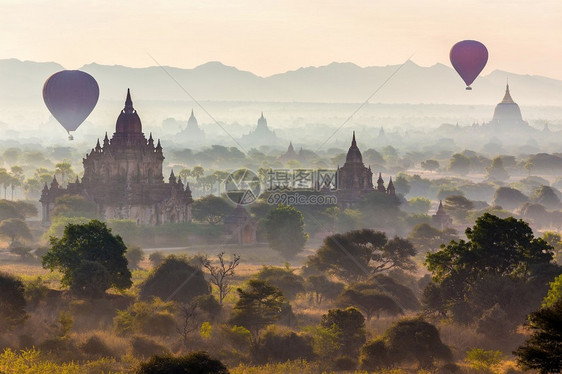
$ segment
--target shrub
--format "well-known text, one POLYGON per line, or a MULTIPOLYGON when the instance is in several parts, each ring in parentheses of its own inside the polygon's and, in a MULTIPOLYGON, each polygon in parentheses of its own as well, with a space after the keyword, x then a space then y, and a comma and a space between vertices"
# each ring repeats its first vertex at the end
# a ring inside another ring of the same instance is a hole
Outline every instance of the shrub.
POLYGON ((163 261, 165 257, 163 253, 159 251, 155 252, 154 252, 149 255, 149 259, 153 266, 154 267, 156 267, 160 265, 163 261))
POLYGON ((159 355, 168 354, 169 352, 168 348, 154 340, 150 338, 143 336, 136 336, 131 339, 131 345, 133 350, 133 354, 139 356, 143 357, 147 357, 153 355, 159 355))
POLYGON ((383 339, 378 337, 377 339, 368 341, 366 344, 361 347, 360 354, 360 364, 362 370, 372 371, 383 368, 388 367, 390 363, 388 355, 388 349, 383 339))
POLYGON ((472 369, 476 370, 489 371, 493 371, 498 368, 502 361, 503 355, 501 351, 486 350, 478 348, 474 348, 466 352, 466 360, 472 369))
POLYGON ((143 260, 144 256, 144 252, 143 251, 140 247, 136 246, 129 246, 126 251, 125 255, 127 259, 128 263, 130 269, 136 269, 139 267, 139 263, 143 260))
POLYGON ((204 275, 200 268, 191 265, 187 259, 183 257, 177 257, 172 255, 167 257, 149 276, 141 285, 139 295, 141 300, 146 300, 151 297, 158 297, 168 300, 172 300, 184 303, 190 303, 195 296, 210 294, 210 285, 205 279, 204 275))
POLYGON ((0 273, 0 332, 8 330, 22 323, 27 319, 27 315, 25 311, 26 301, 24 296, 25 290, 23 283, 18 279, 8 274, 0 273))
POLYGON ((213 374, 228 374, 229 372, 225 365, 218 360, 212 358, 205 352, 202 351, 198 352, 193 352, 187 355, 176 357, 168 355, 159 356, 159 355, 152 356, 147 362, 141 363, 139 367, 136 371, 137 374, 159 374, 182 373, 213 374))
POLYGON ((270 328, 253 347, 251 353, 252 357, 255 362, 284 362, 290 360, 302 359, 312 360, 314 357, 312 342, 312 338, 299 335, 294 332, 281 332, 274 328, 270 328))
POLYGON ((355 370, 357 366, 357 361, 352 358, 347 356, 344 356, 337 358, 334 362, 333 366, 335 370, 342 371, 351 371, 355 370))
POLYGON ((83 343, 79 347, 81 351, 88 355, 98 357, 96 358, 106 357, 110 357, 114 356, 114 355, 109 347, 100 337, 96 335, 92 335, 83 343))

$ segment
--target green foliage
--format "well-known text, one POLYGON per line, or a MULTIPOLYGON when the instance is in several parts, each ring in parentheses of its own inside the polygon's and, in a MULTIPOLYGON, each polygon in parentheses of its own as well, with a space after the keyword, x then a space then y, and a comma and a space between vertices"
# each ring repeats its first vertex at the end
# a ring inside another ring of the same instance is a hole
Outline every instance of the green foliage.
POLYGON ((490 180, 504 181, 509 179, 509 173, 505 170, 502 158, 498 156, 493 159, 490 167, 486 169, 487 173, 487 178, 490 180))
POLYGON ((379 336, 379 338, 369 341, 362 346, 360 350, 360 358, 359 358, 361 369, 369 371, 377 370, 391 366, 390 360, 388 356, 389 354, 387 347, 383 338, 379 336))
POLYGON ((456 153, 451 157, 448 167, 447 165, 447 170, 451 172, 455 173, 459 175, 467 175, 470 170, 471 162, 469 158, 462 154, 456 153))
POLYGON ((401 308, 408 310, 419 310, 420 305, 413 291, 408 287, 398 283, 391 277, 381 274, 375 274, 365 281, 358 283, 352 284, 350 288, 360 292, 368 292, 381 293, 389 296, 393 298, 401 308))
POLYGON ((125 255, 127 259, 128 263, 130 269, 136 269, 139 267, 139 263, 144 259, 144 253, 142 249, 140 247, 136 246, 129 246, 126 251, 125 255))
POLYGON ((113 322, 115 332, 121 335, 142 334, 166 336, 172 334, 175 330, 176 325, 174 316, 175 306, 173 302, 164 302, 158 298, 154 298, 149 302, 139 301, 132 304, 125 310, 118 310, 113 322))
POLYGON ((397 268, 408 270, 416 269, 412 257, 416 254, 413 246, 409 241, 396 237, 389 241, 384 233, 368 229, 362 229, 340 234, 335 234, 325 238, 323 244, 316 253, 308 258, 307 265, 321 271, 327 271, 347 281, 353 281, 366 278, 371 274, 397 268))
POLYGON ((10 218, 0 222, 0 236, 6 237, 10 239, 10 246, 14 245, 18 239, 28 240, 32 239, 31 232, 27 224, 24 220, 16 218, 10 218))
POLYGON ((63 274, 61 284, 79 292, 84 291, 86 295, 92 292, 96 295, 103 287, 110 286, 119 289, 126 289, 132 285, 130 272, 127 267, 127 261, 125 255, 126 248, 120 236, 114 236, 104 223, 94 220, 84 224, 70 224, 66 226, 62 238, 50 237, 50 250, 42 259, 43 267, 52 270, 59 269, 63 274), (91 275, 95 275, 95 280, 89 280, 92 284, 88 287, 88 278, 82 273, 89 270, 91 275), (106 271, 108 280, 99 286, 92 283, 103 278, 106 271), (90 270, 86 268, 93 263, 98 264, 90 270))
POLYGON ((423 215, 427 214, 431 206, 431 202, 429 199, 422 197, 415 197, 408 200, 407 211, 407 212, 415 214, 423 214, 423 215))
POLYGON ((210 294, 210 285, 205 279, 204 274, 199 267, 190 264, 189 259, 172 255, 167 257, 156 269, 151 272, 149 276, 140 286, 139 296, 141 300, 147 300, 152 297, 158 297, 165 300, 174 300, 183 303, 189 303, 195 296, 210 294))
POLYGON ((547 207, 551 210, 557 209, 561 207, 561 203, 560 199, 555 191, 551 186, 542 185, 535 190, 533 195, 531 196, 531 200, 537 203, 547 207))
POLYGON ((430 159, 427 160, 423 161, 422 160, 421 165, 422 169, 430 171, 434 171, 438 169, 439 169, 440 165, 438 161, 430 159))
POLYGON ((385 313, 391 315, 403 314, 402 309, 393 298, 383 293, 363 290, 359 291, 352 289, 347 289, 338 297, 337 304, 341 307, 348 307, 352 306, 360 309, 369 321, 373 315, 378 319, 381 313, 385 313))
POLYGON ((252 334, 254 340, 257 340, 260 331, 264 328, 281 318, 283 310, 287 304, 286 300, 281 291, 270 283, 262 280, 249 280, 246 289, 238 288, 239 299, 234 306, 233 316, 230 321, 231 324, 246 327, 252 334))
POLYGON ((511 218, 502 219, 489 214, 485 214, 478 218, 473 228, 467 228, 466 233, 468 241, 461 240, 457 242, 453 241, 448 245, 437 252, 427 254, 425 263, 433 276, 433 280, 440 286, 443 300, 450 308, 456 304, 462 305, 472 286, 487 275, 500 276, 526 280, 532 275, 537 266, 549 264, 552 258, 552 248, 541 239, 534 238, 532 230, 524 221, 511 218))
POLYGON ((318 304, 325 300, 335 300, 345 287, 343 283, 335 282, 331 281, 324 275, 312 275, 307 278, 305 284, 305 291, 313 293, 315 301, 318 304))
POLYGON ((81 351, 90 356, 98 358, 107 357, 111 357, 115 355, 106 343, 105 343, 103 339, 96 335, 92 335, 83 343, 79 347, 81 351))
POLYGON ((155 355, 165 355, 169 354, 169 349, 165 346, 159 343, 153 339, 140 335, 138 336, 134 336, 131 340, 132 351, 136 356, 147 357, 155 355))
POLYGON ((304 293, 304 279, 300 276, 294 273, 294 269, 269 266, 264 265, 260 271, 254 276, 258 279, 267 281, 281 290, 283 294, 287 299, 292 300, 300 293, 304 293))
POLYGON ((6 220, 11 218, 22 219, 24 218, 24 214, 18 210, 13 202, 4 199, 0 199, 0 221, 6 220))
POLYGON ((51 213, 52 218, 61 216, 68 217, 75 217, 96 218, 96 205, 93 201, 89 200, 82 196, 78 195, 62 195, 55 200, 55 206, 51 213))
POLYGON ((303 330, 307 333, 312 336, 313 342, 313 351, 315 355, 324 361, 333 359, 338 353, 341 347, 340 338, 342 333, 338 328, 333 325, 329 327, 324 327, 316 325, 307 327, 303 330))
POLYGON ((500 206, 505 209, 509 210, 513 210, 519 207, 523 204, 529 201, 528 197, 523 194, 519 190, 508 187, 501 187, 496 190, 492 203, 493 205, 500 206))
POLYGON ((446 244, 453 240, 458 239, 456 230, 449 228, 445 228, 444 230, 440 230, 426 223, 421 223, 423 224, 416 225, 408 235, 408 239, 422 252, 432 252, 439 248, 442 244, 446 244))
POLYGON ((474 209, 474 203, 461 195, 452 195, 445 198, 444 207, 448 213, 450 213, 454 218, 460 222, 465 222, 467 217, 468 211, 474 209))
POLYGON ((201 222, 205 221, 213 225, 222 221, 232 210, 231 206, 224 198, 212 195, 209 195, 195 200, 192 206, 192 215, 194 219, 201 222))
POLYGON ((562 300, 562 274, 555 278, 553 282, 550 283, 550 287, 546 296, 543 301, 542 306, 544 308, 548 307, 552 307, 560 300, 562 300))
POLYGON ((558 299, 552 306, 539 309, 529 315, 529 325, 533 332, 530 338, 513 353, 518 357, 518 363, 525 369, 536 369, 542 374, 562 372, 562 299, 558 299))
POLYGON ((397 322, 384 333, 384 340, 389 353, 388 356, 391 362, 395 363, 406 362, 417 362, 420 368, 432 368, 435 360, 452 360, 452 355, 451 350, 441 341, 439 333, 435 326, 418 318, 414 319, 404 319, 397 322))
POLYGON ((466 352, 466 359, 465 359, 472 369, 482 371, 494 371, 498 368, 502 361, 503 357, 503 353, 500 351, 489 350, 485 350, 480 348, 472 348, 466 352))
POLYGON ((156 267, 160 265, 163 261, 165 257, 165 256, 162 252, 158 251, 154 252, 149 255, 149 259, 153 266, 156 267))
POLYGON ((357 357, 360 347, 366 342, 365 319, 359 310, 352 307, 344 309, 332 309, 328 310, 328 313, 323 315, 321 321, 321 327, 333 330, 339 332, 339 338, 340 354, 357 357))
POLYGON ((187 355, 178 357, 169 355, 160 356, 156 355, 152 356, 147 362, 141 363, 136 371, 136 374, 159 374, 182 373, 213 374, 228 374, 229 372, 226 366, 216 359, 212 358, 206 352, 200 351, 198 352, 192 352, 187 355))
POLYGON ((20 280, 11 275, 0 272, 0 333, 5 332, 24 322, 28 317, 25 310, 26 306, 26 301, 24 295, 25 290, 24 285, 20 280))
POLYGON ((308 336, 303 336, 291 331, 280 331, 274 327, 267 330, 256 344, 252 346, 251 352, 251 356, 254 362, 260 363, 271 362, 284 362, 290 360, 304 359, 309 361, 314 359, 314 355, 312 339, 308 336))
POLYGON ((271 248, 278 252, 284 257, 288 259, 292 258, 302 250, 309 236, 304 231, 304 219, 302 213, 293 207, 279 204, 276 208, 270 211, 267 216, 265 222, 265 226, 267 234, 267 239, 271 248))
POLYGON ((73 269, 72 281, 70 284, 70 290, 75 294, 81 297, 90 298, 99 298, 103 296, 106 290, 111 287, 111 276, 107 268, 99 262, 95 261, 83 260, 73 269))

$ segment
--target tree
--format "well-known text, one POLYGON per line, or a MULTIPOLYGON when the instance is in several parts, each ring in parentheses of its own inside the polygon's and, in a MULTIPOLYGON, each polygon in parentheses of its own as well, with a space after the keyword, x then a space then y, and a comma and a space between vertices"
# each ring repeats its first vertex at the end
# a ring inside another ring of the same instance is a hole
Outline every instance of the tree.
POLYGON ((422 160, 421 165, 422 169, 430 171, 434 171, 438 169, 439 169, 440 165, 438 161, 430 159, 427 160, 423 161, 422 160))
POLYGON ((204 168, 200 166, 196 166, 192 169, 191 173, 191 176, 195 178, 197 182, 198 182, 200 178, 204 175, 204 168))
POLYGON ((542 185, 535 190, 533 196, 531 196, 531 200, 548 208, 552 210, 560 208, 561 204, 560 199, 553 188, 549 186, 542 185))
POLYGON ((457 153, 452 155, 447 170, 451 172, 455 173, 459 175, 467 175, 470 170, 470 166, 471 162, 469 158, 462 154, 457 153))
POLYGON ((304 280, 300 275, 294 274, 294 269, 290 269, 288 266, 284 268, 279 267, 267 266, 264 265, 260 271, 255 275, 257 279, 267 281, 281 290, 283 294, 287 299, 292 300, 300 293, 304 293, 304 280))
POLYGON ((309 236, 304 231, 304 219, 301 212, 291 206, 279 204, 277 207, 269 212, 265 220, 265 225, 268 243, 273 250, 277 251, 284 257, 288 259, 292 258, 302 250, 309 236))
POLYGON ((558 275, 550 285, 548 292, 546 296, 543 300, 542 307, 551 307, 555 305, 558 300, 562 299, 562 275, 558 275))
POLYGON ((312 339, 310 336, 300 335, 291 331, 279 331, 273 326, 265 332, 259 342, 252 347, 251 354, 253 361, 258 363, 275 362, 285 362, 289 360, 314 360, 314 356, 312 339))
MULTIPOLYGON (((88 282, 80 272, 93 262, 98 264, 106 270, 109 278, 102 288, 108 286, 118 289, 126 289, 132 285, 131 274, 127 266, 127 261, 125 257, 126 247, 119 235, 113 235, 111 230, 107 228, 106 224, 97 220, 93 220, 84 224, 69 224, 65 227, 63 236, 59 239, 55 237, 50 237, 50 249, 42 259, 43 267, 52 270, 57 269, 63 273, 61 284, 65 286, 69 286, 73 289, 80 289, 79 284, 84 290, 84 281, 88 282)), ((103 272, 100 267, 96 265, 96 279, 103 272)))
POLYGON ((92 201, 80 195, 69 195, 65 194, 55 199, 55 206, 51 214, 54 217, 60 216, 71 217, 77 217, 96 218, 96 204, 92 201))
POLYGON ((24 214, 16 208, 16 206, 13 202, 3 199, 4 200, 0 200, 0 221, 1 221, 12 218, 20 219, 24 219, 24 214))
POLYGON ((0 272, 0 300, 0 333, 5 332, 22 323, 28 318, 25 310, 26 305, 26 301, 24 296, 25 290, 23 282, 11 275, 0 272))
POLYGON ((381 313, 385 313, 391 315, 403 314, 402 309, 393 298, 383 293, 363 291, 359 291, 352 289, 348 289, 339 296, 337 302, 338 306, 343 307, 347 307, 351 306, 356 307, 362 311, 368 322, 374 315, 378 319, 381 313))
POLYGON ((530 314, 528 318, 530 327, 533 332, 530 338, 514 352, 518 359, 518 363, 525 369, 537 369, 541 374, 554 373, 558 373, 562 371, 562 299, 558 299, 555 303, 550 306, 544 307, 530 314))
POLYGON ((126 256, 128 263, 130 269, 136 269, 139 267, 139 263, 143 260, 144 256, 144 252, 143 251, 140 247, 136 246, 129 246, 127 249, 125 256, 126 256))
POLYGON ((434 366, 434 361, 438 359, 447 361, 452 359, 452 353, 449 347, 442 343, 438 330, 435 326, 419 318, 413 319, 405 319, 397 322, 384 333, 384 340, 388 350, 388 356, 390 361, 395 363, 416 361, 420 368, 430 368, 434 366))
POLYGON ((391 366, 391 363, 388 357, 388 350, 384 340, 381 336, 379 338, 366 342, 360 349, 360 360, 361 369, 369 371, 374 371, 391 366))
POLYGON ((184 356, 174 356, 166 355, 160 356, 156 355, 152 356, 149 360, 140 364, 136 371, 136 374, 159 374, 182 373, 215 374, 228 374, 229 372, 226 366, 218 360, 210 357, 207 352, 200 351, 198 352, 192 352, 184 356))
POLYGON ((238 288, 239 299, 234 306, 234 312, 230 322, 231 324, 245 327, 252 333, 253 341, 258 341, 259 333, 262 329, 278 320, 282 315, 283 309, 286 308, 287 302, 281 291, 268 282, 261 280, 249 280, 245 289, 238 288))
POLYGON ((431 206, 431 202, 429 199, 422 197, 416 197, 409 200, 408 201, 407 210, 409 213, 418 214, 427 214, 431 206))
POLYGON ((513 210, 519 207, 523 204, 529 201, 528 197, 523 194, 519 190, 508 187, 500 187, 495 192, 492 204, 503 208, 509 210, 513 210))
POLYGON ((10 247, 14 246, 18 238, 28 240, 32 238, 32 236, 29 228, 25 221, 17 218, 10 218, 0 222, 0 236, 8 237, 10 240, 10 247))
POLYGON ((505 180, 509 179, 509 175, 504 168, 503 161, 502 157, 498 156, 493 159, 490 167, 486 169, 487 171, 487 178, 491 180, 505 181, 505 180))
POLYGON ((182 303, 189 303, 197 296, 210 294, 210 285, 205 279, 204 274, 201 269, 191 264, 187 258, 170 255, 154 270, 150 274, 146 280, 140 285, 139 298, 146 301, 152 297, 158 297, 166 301, 173 300, 182 303))
POLYGON ((426 223, 422 223, 415 226, 409 234, 408 238, 412 244, 419 249, 420 252, 431 252, 439 248, 442 244, 446 244, 458 238, 456 230, 451 228, 447 228, 440 230, 426 223))
POLYGON ((219 265, 213 265, 206 257, 202 265, 209 271, 211 283, 215 285, 219 292, 219 303, 222 305, 224 299, 231 290, 230 284, 230 280, 234 275, 234 271, 240 262, 240 256, 235 254, 232 255, 232 260, 226 263, 224 256, 224 252, 222 252, 217 255, 219 261, 219 265))
POLYGON ((487 213, 477 219, 473 227, 465 231, 468 241, 460 240, 459 242, 453 241, 439 251, 427 254, 425 263, 432 274, 434 282, 440 287, 443 300, 449 311, 458 307, 461 312, 466 313, 466 299, 470 299, 468 295, 476 284, 488 276, 503 277, 509 279, 527 281, 534 275, 544 271, 544 266, 548 265, 552 259, 552 248, 540 238, 534 238, 532 230, 524 221, 515 219, 511 217, 503 219, 487 213))
POLYGON ((305 288, 307 291, 313 293, 316 304, 320 304, 324 299, 332 300, 336 299, 338 295, 342 292, 344 288, 344 284, 336 282, 331 281, 324 275, 313 275, 306 278, 305 288))
POLYGON ((469 210, 474 209, 474 203, 461 195, 452 195, 445 198, 444 204, 444 208, 456 219, 461 222, 465 221, 469 210))
POLYGON ((389 241, 384 233, 368 229, 362 229, 348 232, 344 234, 335 234, 325 238, 323 244, 316 253, 308 258, 308 265, 312 266, 321 271, 327 271, 343 279, 350 281, 366 278, 371 274, 397 268, 408 270, 416 269, 412 258, 416 253, 411 243, 404 239, 396 237, 389 241))
POLYGON ((349 307, 345 309, 330 309, 327 314, 322 315, 321 323, 321 327, 331 329, 339 332, 339 338, 340 350, 343 355, 348 355, 354 357, 358 355, 360 347, 366 342, 365 319, 359 310, 353 307, 349 307))
POLYGON ((55 174, 61 176, 61 185, 65 183, 66 181, 70 180, 76 175, 72 168, 72 166, 69 162, 65 161, 55 164, 55 174))
POLYGON ((212 195, 209 195, 198 199, 193 202, 192 211, 193 218, 199 221, 206 221, 210 224, 214 225, 222 221, 232 210, 232 208, 226 200, 220 197, 212 195))

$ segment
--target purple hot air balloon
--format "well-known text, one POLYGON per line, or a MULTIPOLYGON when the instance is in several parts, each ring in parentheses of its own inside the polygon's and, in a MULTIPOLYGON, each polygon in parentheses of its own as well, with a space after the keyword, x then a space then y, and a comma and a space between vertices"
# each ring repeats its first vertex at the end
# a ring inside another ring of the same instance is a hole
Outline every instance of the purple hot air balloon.
POLYGON ((94 108, 97 103, 99 96, 99 86, 92 76, 84 72, 76 70, 64 70, 54 74, 47 79, 43 87, 43 96, 45 104, 51 113, 66 130, 69 135, 69 140, 74 139, 70 132, 75 131, 88 116, 94 108))
POLYGON ((488 50, 482 43, 474 40, 465 40, 457 43, 451 48, 450 55, 450 60, 454 68, 467 85, 466 90, 472 90, 470 86, 486 65, 488 58, 488 50))

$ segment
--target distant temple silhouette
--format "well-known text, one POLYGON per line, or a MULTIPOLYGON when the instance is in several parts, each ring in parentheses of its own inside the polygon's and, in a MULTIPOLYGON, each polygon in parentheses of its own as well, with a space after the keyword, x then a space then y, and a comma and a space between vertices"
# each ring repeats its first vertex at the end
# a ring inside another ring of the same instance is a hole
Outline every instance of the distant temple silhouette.
POLYGON ((441 230, 443 230, 446 228, 451 227, 453 222, 451 218, 446 212, 443 205, 441 199, 438 208, 436 212, 432 217, 433 224, 441 230))
POLYGON ((496 105, 492 119, 486 126, 494 128, 494 129, 503 130, 532 129, 527 122, 523 120, 519 105, 512 99, 509 88, 509 84, 506 84, 506 88, 503 100, 496 105))
POLYGON ((267 145, 269 146, 276 145, 280 145, 280 139, 275 133, 275 132, 268 127, 267 121, 262 112, 260 118, 258 119, 256 128, 248 134, 242 136, 240 140, 243 144, 251 146, 267 145))
POLYGON ((166 184, 162 172, 164 156, 162 147, 159 139, 155 147, 152 133, 147 140, 143 133, 141 121, 133 106, 129 90, 128 90, 124 108, 117 119, 115 132, 110 141, 106 133, 102 146, 98 140, 97 144, 83 160, 84 174, 82 181, 77 180, 62 189, 55 178, 49 187, 45 184, 40 200, 42 204, 42 222, 48 225, 57 198, 66 195, 80 195, 95 203, 98 217, 105 219, 129 219, 141 224, 154 225, 171 222, 187 222, 191 220, 191 206, 193 202, 189 185, 184 186, 181 177, 177 179, 172 171, 166 184))
POLYGON ((177 141, 181 142, 182 144, 191 147, 204 145, 205 141, 205 132, 200 128, 192 108, 190 116, 187 122, 187 126, 176 135, 177 141))
POLYGON ((351 145, 346 156, 346 161, 342 167, 337 166, 337 193, 338 205, 345 207, 349 207, 360 201, 365 194, 373 191, 377 191, 384 194, 395 196, 395 190, 391 177, 387 188, 385 188, 381 173, 379 173, 376 190, 373 183, 373 174, 370 167, 366 167, 363 162, 362 155, 357 145, 356 139, 354 130, 351 145))

